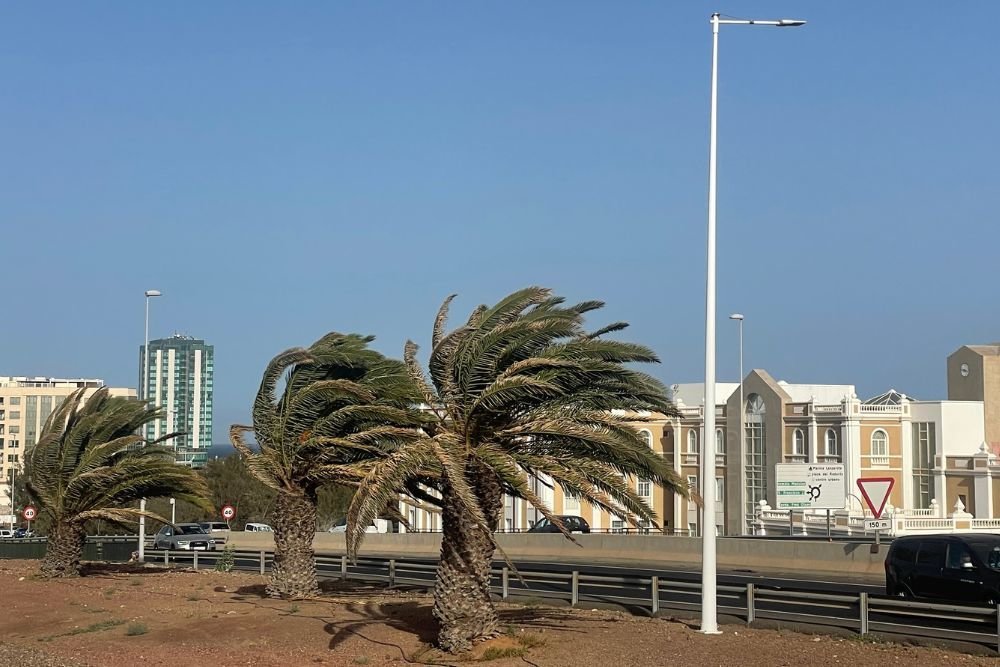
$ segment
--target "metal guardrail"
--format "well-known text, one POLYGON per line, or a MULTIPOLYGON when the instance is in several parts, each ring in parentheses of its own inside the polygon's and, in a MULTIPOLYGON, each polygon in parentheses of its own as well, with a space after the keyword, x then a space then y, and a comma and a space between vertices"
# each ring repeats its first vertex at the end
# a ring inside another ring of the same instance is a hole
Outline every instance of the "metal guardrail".
MULTIPOLYGON (((744 585, 721 585, 717 586, 719 613, 742 618, 749 625, 765 620, 844 629, 866 635, 871 633, 967 642, 988 646, 1000 653, 1000 608, 918 602, 860 592, 847 594, 823 593, 805 589, 778 588, 748 582, 744 585)), ((594 574, 581 570, 554 572, 530 568, 530 564, 515 574, 506 567, 494 567, 491 573, 491 587, 502 600, 524 596, 569 602, 573 606, 589 603, 613 604, 654 614, 667 610, 697 612, 700 608, 700 583, 662 576, 613 576, 594 574)), ((345 555, 317 555, 316 562, 318 575, 322 578, 376 582, 390 586, 433 587, 437 565, 433 563, 391 558, 360 558, 352 563, 345 555)), ((213 567, 223 552, 151 551, 146 553, 148 561, 191 566, 195 568, 213 567)), ((235 569, 266 574, 273 560, 271 552, 233 550, 235 569)))
MULTIPOLYGON (((844 629, 866 635, 871 633, 945 640, 956 640, 989 646, 1000 652, 1000 608, 919 602, 875 595, 865 592, 841 594, 811 590, 806 587, 773 587, 752 583, 717 586, 719 613, 742 618, 749 626, 762 620, 844 629)), ((656 614, 666 610, 697 612, 700 608, 700 583, 657 574, 613 576, 588 572, 584 569, 561 572, 541 570, 529 563, 515 574, 506 567, 493 567, 490 584, 497 595, 505 600, 516 596, 565 601, 574 606, 589 603, 607 603, 656 614)), ((393 586, 433 587, 437 563, 418 560, 386 558, 360 558, 352 563, 345 555, 316 555, 317 572, 321 578, 375 582, 393 586)), ((138 545, 134 537, 88 537, 84 559, 127 562, 138 545)), ((146 551, 147 562, 213 569, 225 551, 146 551)), ((0 540, 0 558, 42 558, 47 540, 40 538, 0 540)), ((270 551, 231 550, 236 570, 267 574, 274 560, 270 551)))

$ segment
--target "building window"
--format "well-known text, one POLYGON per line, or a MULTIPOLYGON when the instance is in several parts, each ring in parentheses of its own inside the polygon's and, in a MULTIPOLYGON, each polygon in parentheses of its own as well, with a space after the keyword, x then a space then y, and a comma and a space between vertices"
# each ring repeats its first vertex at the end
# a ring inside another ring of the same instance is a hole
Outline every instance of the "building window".
POLYGON ((871 440, 871 462, 873 466, 887 466, 889 462, 888 441, 887 433, 881 429, 877 429, 872 433, 871 440))
POLYGON ((651 432, 647 430, 643 429, 638 431, 640 437, 650 449, 653 449, 653 438, 651 432))
POLYGON ((14 396, 9 398, 9 405, 14 406, 16 406, 21 404, 21 400, 19 396, 14 396))
MULTIPOLYGON (((698 492, 698 480, 697 476, 693 475, 689 475, 687 478, 687 485, 689 491, 698 492)), ((695 503, 691 502, 689 507, 693 508, 695 503)))
POLYGON ((725 455, 725 446, 723 430, 718 428, 715 435, 716 455, 725 455))
POLYGON ((754 521, 758 502, 766 497, 767 487, 766 435, 765 428, 766 407, 762 398, 754 392, 747 397, 745 407, 744 437, 746 454, 745 471, 746 499, 744 529, 754 521))
POLYGON ((715 483, 715 498, 717 510, 723 507, 724 500, 724 482, 723 478, 716 478, 715 483))
POLYGON ((580 509, 580 499, 572 494, 567 493, 564 495, 563 506, 565 512, 578 512, 580 509))
POLYGON ((826 430, 825 441, 825 454, 832 457, 839 456, 839 449, 837 435, 835 430, 831 428, 826 430))
POLYGON ((651 484, 650 480, 642 479, 637 480, 637 495, 645 499, 650 499, 652 495, 651 490, 651 484))
POLYGON ((916 509, 928 509, 930 505, 930 500, 934 498, 933 471, 935 463, 936 450, 935 435, 935 424, 931 422, 919 422, 911 424, 912 432, 913 457, 912 461, 914 486, 914 504, 916 509))
POLYGON ((12 420, 20 420, 21 416, 21 414, 19 410, 12 410, 9 414, 9 418, 12 420))
POLYGON ((793 455, 802 457, 806 456, 805 441, 804 432, 800 429, 795 429, 793 436, 793 448, 792 453, 793 455))
POLYGON ((692 454, 698 454, 698 434, 696 429, 689 429, 687 436, 687 453, 692 454))

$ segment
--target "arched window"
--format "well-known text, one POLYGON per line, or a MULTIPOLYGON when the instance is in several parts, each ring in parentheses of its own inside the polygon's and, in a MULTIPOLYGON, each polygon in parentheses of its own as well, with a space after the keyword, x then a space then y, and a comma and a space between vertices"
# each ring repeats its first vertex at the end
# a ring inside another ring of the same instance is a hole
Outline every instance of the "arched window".
POLYGON ((698 453, 698 434, 696 429, 689 429, 687 437, 687 453, 694 454, 698 453))
POLYGON ((805 456, 806 454, 804 432, 800 429, 795 429, 793 436, 793 443, 792 454, 796 456, 805 456))
POLYGON ((715 439, 715 447, 717 455, 725 455, 725 444, 723 431, 721 428, 716 430, 715 439))
POLYGON ((638 431, 640 438, 645 442, 647 446, 651 449, 653 448, 653 438, 651 432, 647 430, 643 429, 638 431))
POLYGON ((837 435, 834 429, 831 428, 826 430, 825 441, 825 454, 828 456, 839 456, 839 448, 837 435))
POLYGON ((766 497, 767 482, 766 435, 765 424, 766 408, 763 398, 755 392, 746 397, 743 434, 746 459, 744 463, 745 471, 746 501, 744 522, 753 522, 759 501, 766 497))
POLYGON ((881 429, 877 429, 872 433, 871 440, 871 453, 873 465, 888 465, 888 437, 886 432, 881 429))

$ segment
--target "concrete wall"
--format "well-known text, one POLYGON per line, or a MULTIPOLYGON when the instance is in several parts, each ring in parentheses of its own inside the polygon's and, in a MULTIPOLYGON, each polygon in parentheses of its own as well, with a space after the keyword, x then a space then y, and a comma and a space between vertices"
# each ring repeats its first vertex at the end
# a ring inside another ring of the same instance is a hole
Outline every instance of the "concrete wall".
MULTIPOLYGON (((605 564, 626 563, 648 566, 665 565, 684 565, 695 567, 701 562, 701 539, 667 536, 578 535, 576 544, 559 535, 522 535, 498 535, 498 543, 512 560, 605 564)), ((720 569, 745 569, 767 572, 808 573, 879 577, 883 575, 887 546, 883 545, 878 553, 872 554, 868 544, 832 543, 802 540, 769 540, 728 538, 717 541, 717 556, 720 569)), ((359 556, 437 557, 440 549, 440 534, 371 534, 366 539, 359 556)), ((273 550, 273 539, 270 534, 233 532, 229 541, 236 549, 273 550)), ((314 545, 316 552, 338 554, 345 552, 344 534, 317 533, 314 545)))

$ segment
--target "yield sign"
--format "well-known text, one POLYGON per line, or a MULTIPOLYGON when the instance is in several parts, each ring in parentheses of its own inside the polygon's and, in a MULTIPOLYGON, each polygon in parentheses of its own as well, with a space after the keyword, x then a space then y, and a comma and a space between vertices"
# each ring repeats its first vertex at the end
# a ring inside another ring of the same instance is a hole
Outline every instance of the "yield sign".
POLYGON ((880 518, 887 502, 894 484, 894 478, 888 477, 880 478, 860 478, 856 480, 857 485, 864 499, 873 515, 876 519, 880 518))

